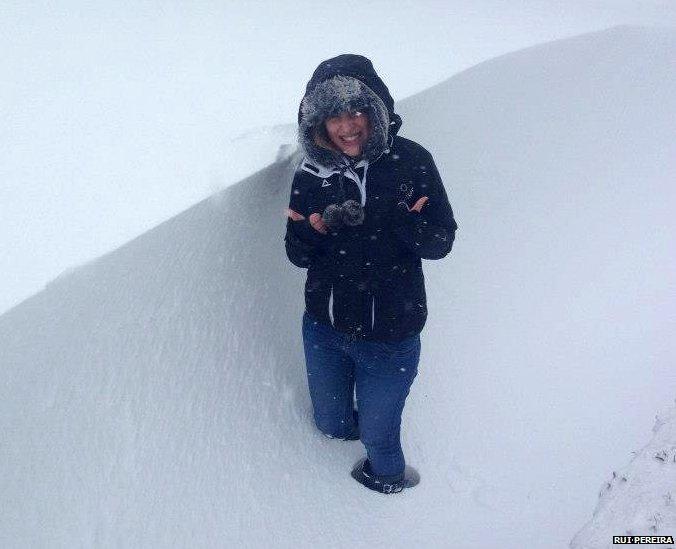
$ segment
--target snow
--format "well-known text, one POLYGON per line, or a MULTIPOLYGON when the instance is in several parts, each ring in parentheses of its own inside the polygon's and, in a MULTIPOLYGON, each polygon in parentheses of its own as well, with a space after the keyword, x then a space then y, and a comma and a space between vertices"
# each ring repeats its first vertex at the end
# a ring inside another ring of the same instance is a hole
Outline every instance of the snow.
POLYGON ((295 152, 297 136, 297 127, 294 123, 256 128, 241 134, 232 139, 225 149, 232 152, 227 155, 227 161, 220 165, 217 172, 227 174, 227 180, 234 182, 252 174, 271 163, 289 158, 295 152))
POLYGON ((296 140, 296 124, 257 127, 230 138, 209 140, 211 152, 194 153, 198 140, 191 141, 192 147, 182 151, 180 161, 174 151, 152 149, 147 140, 133 144, 126 142, 125 148, 143 149, 143 160, 138 159, 136 150, 128 155, 135 158, 133 167, 127 158, 118 158, 122 150, 115 149, 116 164, 107 168, 97 163, 94 175, 87 173, 82 156, 58 155, 58 162, 77 165, 77 173, 67 175, 68 184, 60 182, 52 167, 57 161, 48 156, 36 159, 31 155, 23 187, 7 178, 5 187, 1 189, 0 216, 5 223, 0 238, 0 244, 6 248, 6 253, 0 260, 0 269, 6 277, 0 301, 0 314, 43 287, 56 273, 69 271, 81 263, 115 248, 201 200, 252 174, 275 161, 290 157, 296 140))
POLYGON ((673 401, 674 312, 673 270, 676 145, 674 137, 676 35, 673 30, 623 27, 534 47, 483 63, 397 105, 404 119, 403 134, 421 142, 433 153, 461 226, 450 258, 425 264, 430 317, 422 338, 421 364, 404 413, 402 429, 406 460, 421 473, 421 484, 393 497, 372 493, 349 478, 352 465, 364 455, 361 443, 326 439, 313 427, 300 336, 304 275, 284 257, 283 236, 291 174, 297 158, 286 153, 277 162, 188 209, 114 251, 63 274, 42 291, 0 316, 0 546, 44 546, 355 547, 564 548, 590 518, 600 487, 613 470, 628 474, 627 488, 612 485, 588 527, 575 537, 576 548, 598 543, 618 525, 645 534, 648 514, 661 510, 661 528, 673 528, 673 515, 657 507, 674 475, 650 454, 675 446, 672 416, 668 416, 648 447, 623 471, 632 449, 641 447, 656 410, 673 401), (647 491, 644 500, 630 497, 642 485, 647 491))
MULTIPOLYGON (((656 417, 653 439, 639 451, 625 468, 613 472, 611 478, 601 486, 598 505, 591 521, 576 535, 571 545, 572 549, 582 548, 587 549, 612 547, 611 538, 618 535, 674 536, 676 529, 676 506, 673 501, 676 494, 676 408, 672 407, 656 417)), ((656 545, 663 547, 673 547, 673 544, 656 545)))

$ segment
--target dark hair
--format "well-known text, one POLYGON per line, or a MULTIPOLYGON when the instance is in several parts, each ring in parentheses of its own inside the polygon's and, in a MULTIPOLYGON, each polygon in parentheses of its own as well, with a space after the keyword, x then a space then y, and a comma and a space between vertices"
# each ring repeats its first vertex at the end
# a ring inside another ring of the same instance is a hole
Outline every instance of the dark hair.
POLYGON ((315 130, 323 140, 329 143, 331 142, 326 125, 326 119, 325 118, 319 125, 315 127, 315 130))

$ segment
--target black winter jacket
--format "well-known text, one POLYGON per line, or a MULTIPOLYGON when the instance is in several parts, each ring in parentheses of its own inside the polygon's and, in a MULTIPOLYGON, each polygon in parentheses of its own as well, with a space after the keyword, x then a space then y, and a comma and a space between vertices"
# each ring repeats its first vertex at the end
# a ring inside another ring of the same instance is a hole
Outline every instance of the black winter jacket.
MULTIPOLYGON (((287 256, 294 265, 308 269, 305 290, 306 311, 316 319, 356 338, 380 341, 395 341, 420 333, 426 321, 427 307, 421 259, 441 259, 451 251, 457 226, 440 176, 430 153, 419 144, 397 135, 401 120, 393 111, 393 101, 367 59, 360 56, 346 55, 325 62, 314 72, 322 76, 316 86, 336 75, 354 74, 361 81, 353 94, 340 89, 338 105, 329 105, 324 91, 319 103, 311 107, 301 104, 299 137, 306 156, 295 172, 288 207, 306 218, 300 221, 288 219, 285 240, 287 256), (335 153, 333 158, 313 140, 311 132, 329 116, 348 108, 367 109, 375 132, 358 162, 335 153), (363 205, 365 217, 362 225, 340 227, 323 235, 309 225, 309 215, 322 212, 330 204, 342 203, 347 199, 354 199, 363 205), (407 210, 423 195, 430 199, 419 213, 407 210), (377 135, 382 127, 385 135, 377 135)), ((309 84, 304 100, 312 99, 312 89, 309 84)))

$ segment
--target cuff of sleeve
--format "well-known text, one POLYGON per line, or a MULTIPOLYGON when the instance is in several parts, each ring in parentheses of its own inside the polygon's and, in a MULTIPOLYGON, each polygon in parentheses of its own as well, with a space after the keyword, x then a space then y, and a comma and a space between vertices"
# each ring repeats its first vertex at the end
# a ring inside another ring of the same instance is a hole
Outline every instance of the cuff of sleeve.
POLYGON ((395 212, 393 218, 393 223, 395 227, 400 227, 412 229, 417 228, 422 218, 420 213, 416 210, 410 211, 404 209, 400 207, 398 207, 395 212))

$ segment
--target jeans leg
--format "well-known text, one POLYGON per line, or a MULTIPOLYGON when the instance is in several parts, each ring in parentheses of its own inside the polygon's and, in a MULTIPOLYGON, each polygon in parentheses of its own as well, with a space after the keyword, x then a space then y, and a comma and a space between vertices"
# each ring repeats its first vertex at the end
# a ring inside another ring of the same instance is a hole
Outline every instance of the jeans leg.
POLYGON ((346 438, 354 436, 357 429, 353 412, 353 398, 355 382, 354 363, 341 344, 340 334, 330 326, 320 323, 305 313, 303 319, 303 338, 309 391, 312 402, 316 427, 326 435, 333 438, 346 438))
POLYGON ((352 354, 356 364, 356 389, 361 439, 366 448, 368 460, 375 475, 382 476, 393 476, 404 474, 405 462, 400 440, 401 417, 406 399, 417 372, 421 346, 419 335, 394 343, 372 342, 367 341, 355 342, 352 354))

